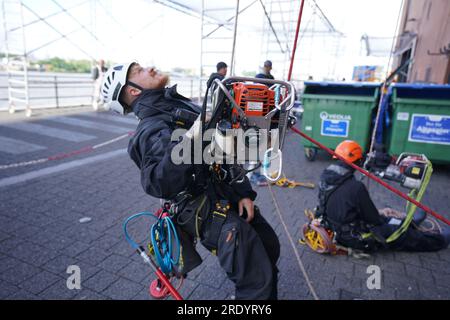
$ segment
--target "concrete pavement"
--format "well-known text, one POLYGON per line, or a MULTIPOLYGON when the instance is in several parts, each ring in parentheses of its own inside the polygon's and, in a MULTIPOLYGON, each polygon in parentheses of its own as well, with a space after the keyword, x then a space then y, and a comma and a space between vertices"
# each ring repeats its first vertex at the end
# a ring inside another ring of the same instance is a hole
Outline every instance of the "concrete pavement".
MULTIPOLYGON (((121 230, 124 219, 135 212, 158 209, 159 201, 145 194, 142 189, 138 170, 124 151, 129 139, 123 139, 104 147, 58 160, 21 167, 0 170, 0 299, 149 299, 148 286, 153 276, 125 241, 121 230), (66 272, 68 265, 78 265, 81 270, 81 290, 69 290, 65 284, 69 276, 66 272), (79 218, 92 217, 90 222, 80 223, 79 218), (2 181, 10 181, 2 187, 2 181)), ((279 299, 313 299, 311 287, 320 299, 450 299, 450 249, 432 253, 415 253, 389 252, 376 254, 367 259, 356 259, 351 257, 318 255, 299 243, 301 225, 306 221, 302 210, 316 206, 317 190, 273 188, 276 199, 311 283, 307 285, 267 187, 254 187, 259 194, 256 202, 279 236, 282 245, 280 262, 279 299), (381 267, 382 279, 380 290, 368 290, 366 283, 368 277, 367 268, 370 264, 381 267)), ((120 118, 104 112, 95 113, 87 109, 75 114, 52 114, 53 120, 44 115, 25 120, 16 115, 13 122, 7 120, 9 114, 0 114, 0 165, 28 161, 77 150, 106 141, 133 130, 138 122, 131 117, 120 118), (26 129, 30 123, 39 130, 32 133, 26 129), (10 139, 18 140, 16 150, 9 149, 14 142, 10 139), (88 139, 75 139, 75 137, 91 137, 88 139)), ((204 262, 188 276, 180 293, 187 299, 232 299, 234 288, 214 257, 198 245, 204 262)), ((317 183, 319 174, 332 160, 322 152, 314 163, 305 161, 299 136, 288 134, 284 158, 285 173, 289 178, 317 183)), ((450 185, 450 169, 437 165, 423 202, 448 218, 450 211, 448 192, 450 185)), ((373 182, 368 187, 377 207, 390 206, 397 209, 404 208, 404 201, 373 182)), ((133 233, 145 236, 148 232, 148 224, 138 223, 132 226, 133 233)))

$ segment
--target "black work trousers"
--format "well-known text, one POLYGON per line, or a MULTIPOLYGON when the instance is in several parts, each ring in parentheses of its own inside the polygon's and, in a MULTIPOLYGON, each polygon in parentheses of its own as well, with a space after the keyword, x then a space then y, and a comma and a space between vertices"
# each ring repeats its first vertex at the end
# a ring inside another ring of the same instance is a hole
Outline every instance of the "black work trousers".
POLYGON ((278 270, 276 264, 280 255, 280 244, 277 235, 261 214, 256 205, 254 218, 249 224, 233 210, 229 213, 221 229, 217 249, 217 255, 221 266, 227 274, 228 278, 235 283, 235 295, 237 300, 273 300, 277 299, 278 270))
MULTIPOLYGON (((410 225, 406 232, 401 235, 398 239, 388 244, 387 245, 387 249, 398 251, 421 252, 425 252, 436 251, 444 249, 447 247, 447 244, 444 237, 440 234, 428 232, 424 232, 417 229, 414 225, 410 225)), ((391 233, 396 230, 393 228, 389 230, 390 225, 388 225, 387 228, 391 233)))
MULTIPOLYGON (((397 239, 389 243, 376 242, 373 238, 362 240, 357 236, 343 235, 338 234, 337 239, 339 243, 345 246, 370 252, 370 251, 383 250, 403 251, 414 252, 427 252, 445 249, 448 245, 442 234, 420 231, 412 223, 405 232, 397 239)), ((398 226, 394 226, 386 223, 373 227, 372 227, 370 231, 382 239, 386 239, 397 230, 398 226)), ((386 219, 387 222, 390 219, 386 219)))

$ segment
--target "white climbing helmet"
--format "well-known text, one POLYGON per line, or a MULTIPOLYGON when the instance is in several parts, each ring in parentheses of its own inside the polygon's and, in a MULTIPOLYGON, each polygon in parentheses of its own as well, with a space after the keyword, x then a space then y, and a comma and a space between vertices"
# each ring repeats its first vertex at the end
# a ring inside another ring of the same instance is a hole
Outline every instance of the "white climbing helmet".
POLYGON ((120 94, 127 83, 127 74, 130 68, 137 61, 132 61, 127 63, 121 64, 117 64, 113 66, 109 69, 104 77, 103 82, 101 88, 101 92, 106 109, 110 109, 120 114, 124 115, 130 112, 129 107, 119 101, 120 94))

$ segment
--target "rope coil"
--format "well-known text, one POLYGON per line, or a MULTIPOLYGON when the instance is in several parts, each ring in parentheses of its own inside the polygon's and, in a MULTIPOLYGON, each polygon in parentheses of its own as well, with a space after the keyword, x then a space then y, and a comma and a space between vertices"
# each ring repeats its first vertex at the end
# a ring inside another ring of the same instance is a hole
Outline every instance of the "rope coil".
POLYGON ((131 221, 144 216, 151 217, 157 221, 150 227, 150 239, 153 250, 150 254, 154 257, 157 264, 161 269, 164 274, 169 274, 173 271, 174 266, 178 264, 181 256, 180 241, 174 225, 171 219, 162 208, 155 214, 148 212, 143 212, 135 214, 126 219, 123 225, 123 230, 127 241, 133 249, 138 250, 141 246, 131 238, 128 232, 128 225, 131 221))

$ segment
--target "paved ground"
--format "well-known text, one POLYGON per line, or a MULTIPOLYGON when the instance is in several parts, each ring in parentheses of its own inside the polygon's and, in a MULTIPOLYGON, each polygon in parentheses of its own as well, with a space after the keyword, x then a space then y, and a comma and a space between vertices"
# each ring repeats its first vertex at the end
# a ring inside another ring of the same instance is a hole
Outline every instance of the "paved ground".
MULTIPOLYGON (((19 168, 0 169, 0 299, 149 299, 148 285, 153 276, 124 240, 121 228, 123 220, 133 213, 158 208, 158 200, 145 195, 141 188, 138 171, 125 152, 127 138, 91 152, 19 168), (66 285, 68 265, 78 265, 81 269, 81 290, 69 290, 66 285), (80 223, 79 218, 92 217, 89 223, 80 223)), ((318 255, 299 243, 300 228, 305 221, 303 209, 315 207, 317 190, 274 188, 275 195, 314 290, 320 299, 450 299, 450 250, 433 253, 380 253, 367 259, 356 259, 351 257, 318 255), (366 285, 368 265, 378 265, 382 272, 381 290, 369 290, 366 285)), ((0 114, 0 165, 45 158, 95 145, 127 133, 135 128, 135 119, 114 117, 103 112, 95 113, 87 109, 78 109, 76 114, 41 114, 25 120, 23 115, 0 114), (38 131, 27 131, 31 122, 38 131)), ((281 299, 313 299, 279 218, 267 188, 257 188, 258 194, 257 203, 280 237, 282 249, 280 262, 279 295, 281 299)), ((215 258, 199 247, 204 262, 186 280, 181 292, 186 299, 232 299, 233 286, 219 266, 215 258)), ((317 182, 317 177, 331 160, 322 153, 314 163, 306 162, 298 136, 288 135, 286 144, 285 171, 288 177, 303 181, 317 182)), ((450 172, 447 167, 437 167, 423 202, 448 217, 450 212, 448 193, 450 185, 450 172)), ((378 207, 391 206, 400 210, 405 202, 371 182, 370 191, 378 207)), ((141 223, 133 225, 132 230, 135 234, 145 235, 149 226, 141 223)))

